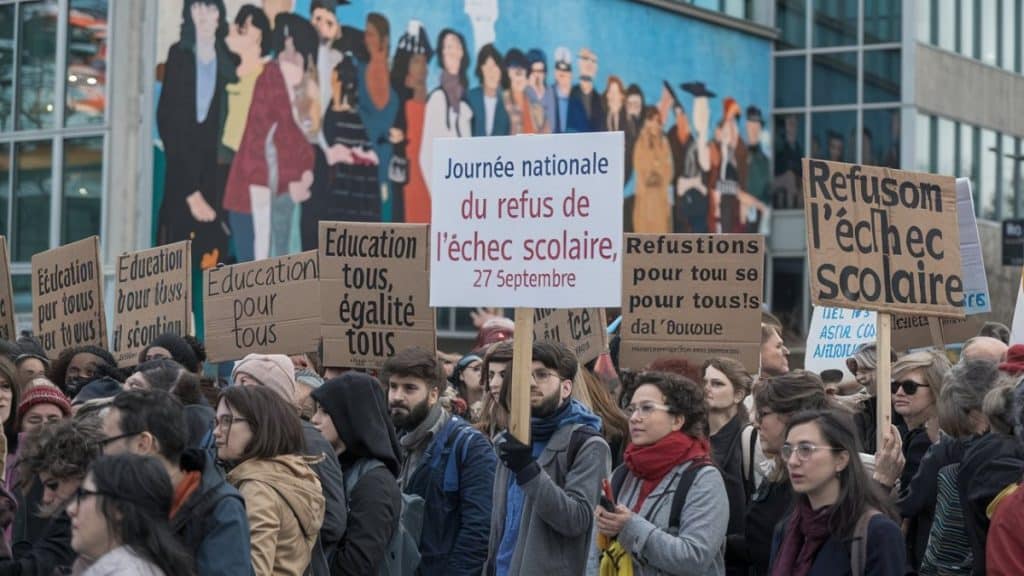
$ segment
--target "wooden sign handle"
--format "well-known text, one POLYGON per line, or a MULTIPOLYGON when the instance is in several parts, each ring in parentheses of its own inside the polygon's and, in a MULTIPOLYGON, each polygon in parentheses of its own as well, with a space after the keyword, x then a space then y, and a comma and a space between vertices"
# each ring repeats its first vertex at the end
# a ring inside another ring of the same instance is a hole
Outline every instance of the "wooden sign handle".
POLYGON ((516 308, 514 317, 515 329, 515 335, 513 339, 513 369, 510 382, 504 384, 510 387, 510 401, 509 432, 522 443, 529 445, 530 441, 531 392, 533 331, 534 308, 516 308))
POLYGON ((884 435, 888 433, 892 422, 891 379, 891 314, 879 312, 877 316, 877 353, 876 386, 877 407, 876 420, 876 452, 881 449, 884 443, 884 435))

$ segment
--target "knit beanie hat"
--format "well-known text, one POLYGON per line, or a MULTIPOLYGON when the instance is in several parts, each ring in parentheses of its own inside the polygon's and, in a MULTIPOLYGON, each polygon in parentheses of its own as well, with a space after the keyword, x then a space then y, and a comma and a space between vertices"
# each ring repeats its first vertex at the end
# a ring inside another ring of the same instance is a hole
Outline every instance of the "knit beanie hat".
POLYGON ((316 372, 307 368, 295 371, 295 378, 297 383, 302 384, 314 390, 320 387, 324 381, 316 372))
POLYGON ((102 377, 92 381, 81 389, 71 402, 72 406, 76 406, 92 400, 99 399, 112 398, 118 394, 123 390, 121 383, 114 379, 109 377, 102 377))
POLYGON ((1020 344, 1015 344, 1009 348, 1005 354, 1005 360, 998 365, 999 370, 1010 374, 1015 375, 1024 372, 1024 345, 1020 344))
POLYGON ((238 374, 245 373, 263 385, 277 393, 290 404, 295 405, 296 391, 296 382, 294 365, 288 356, 279 354, 257 354, 253 353, 246 356, 236 363, 231 375, 231 380, 233 384, 238 374))
POLYGON ((26 389, 17 408, 17 420, 20 428, 20 423, 26 412, 36 405, 41 404, 51 404, 57 406, 66 418, 71 415, 71 406, 69 400, 60 389, 55 386, 48 384, 38 384, 26 389))
POLYGON ((456 365, 449 380, 450 384, 457 386, 460 380, 462 372, 471 364, 477 361, 482 361, 482 357, 474 353, 470 353, 461 358, 456 365))
POLYGON ((157 337, 150 342, 142 352, 139 359, 141 363, 150 349, 154 347, 160 347, 165 349, 170 353, 172 358, 190 372, 196 373, 199 369, 199 361, 192 346, 184 338, 172 333, 166 333, 157 337))

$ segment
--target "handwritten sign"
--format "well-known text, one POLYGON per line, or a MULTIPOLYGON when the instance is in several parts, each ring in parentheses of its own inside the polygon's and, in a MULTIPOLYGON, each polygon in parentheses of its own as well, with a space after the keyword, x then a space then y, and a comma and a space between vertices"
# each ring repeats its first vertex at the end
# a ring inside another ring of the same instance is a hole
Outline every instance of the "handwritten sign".
POLYGON ((565 308, 617 306, 620 300, 622 214, 623 134, 619 132, 602 133, 435 140, 433 155, 430 302, 431 306, 500 306, 542 308, 565 308))
POLYGON ((574 351, 580 362, 584 364, 598 357, 608 346, 604 308, 563 309, 539 308, 534 310, 533 336, 536 341, 544 341, 561 342, 574 351))
POLYGON ((132 366, 137 363, 139 353, 155 338, 165 333, 172 333, 183 337, 190 332, 191 318, 191 242, 188 240, 151 249, 123 254, 118 258, 114 303, 114 324, 111 350, 120 367, 132 366))
POLYGON ((207 357, 215 362, 239 359, 250 353, 297 354, 316 350, 319 342, 319 302, 318 263, 316 250, 301 253, 205 270, 203 282, 207 357))
POLYGON ((640 370, 655 359, 666 356, 682 356, 693 363, 721 355, 738 360, 752 373, 759 372, 761 306, 763 297, 764 236, 752 234, 682 234, 650 235, 626 234, 624 256, 622 341, 620 345, 620 365, 640 370))
POLYGON ((966 304, 961 264, 956 187, 954 178, 874 167, 840 163, 805 158, 803 162, 805 207, 812 300, 815 305, 962 318, 966 304))
POLYGON ((99 258, 99 237, 93 236, 76 242, 33 255, 32 259, 33 329, 50 358, 54 359, 66 348, 83 345, 94 345, 106 348, 107 343, 102 290, 102 270, 99 258))
POLYGON ((428 226, 415 224, 376 224, 321 221, 319 231, 319 256, 321 268, 320 314, 322 321, 321 329, 326 366, 338 367, 377 368, 402 348, 417 346, 432 350, 436 348, 436 329, 434 312, 428 304, 428 226))

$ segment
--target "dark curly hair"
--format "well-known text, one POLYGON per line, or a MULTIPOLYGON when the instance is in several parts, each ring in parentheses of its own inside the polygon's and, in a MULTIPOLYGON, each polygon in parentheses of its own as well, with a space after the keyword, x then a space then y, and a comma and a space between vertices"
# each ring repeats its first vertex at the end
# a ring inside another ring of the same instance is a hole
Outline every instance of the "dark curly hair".
POLYGON ((635 381, 634 391, 645 385, 653 385, 664 395, 669 414, 683 416, 685 420, 682 431, 688 435, 697 438, 704 438, 707 433, 707 411, 704 388, 689 378, 670 372, 655 372, 649 371, 639 374, 635 381))
POLYGON ((86 353, 94 355, 101 359, 103 363, 96 366, 97 370, 97 377, 110 376, 120 382, 124 382, 124 376, 117 367, 117 363, 113 356, 105 349, 92 345, 86 345, 68 348, 62 351, 52 364, 47 375, 49 379, 71 398, 76 394, 77 390, 70 391, 67 389, 66 374, 73 358, 79 354, 86 353))
MULTIPOLYGON (((92 416, 80 419, 67 419, 45 424, 27 436, 20 449, 21 453, 18 463, 19 471, 19 484, 14 488, 26 494, 33 481, 43 471, 58 480, 83 479, 93 461, 100 456, 102 450, 100 442, 104 436, 99 418, 92 416)), ((44 517, 51 517, 62 508, 64 502, 57 502, 47 507, 30 511, 44 517)))

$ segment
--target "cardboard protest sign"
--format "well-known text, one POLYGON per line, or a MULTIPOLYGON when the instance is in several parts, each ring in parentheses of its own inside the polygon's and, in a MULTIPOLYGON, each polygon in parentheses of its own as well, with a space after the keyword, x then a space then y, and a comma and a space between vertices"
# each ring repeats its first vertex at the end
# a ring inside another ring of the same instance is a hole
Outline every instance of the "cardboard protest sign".
POLYGON ((607 348, 608 338, 606 329, 605 312, 604 308, 561 309, 539 308, 534 310, 533 336, 535 340, 561 342, 574 351, 580 362, 584 364, 596 358, 607 348))
MULTIPOLYGON (((964 285, 965 313, 971 315, 992 312, 982 248, 974 210, 974 204, 970 181, 966 178, 956 178, 956 183, 960 247, 962 265, 962 277, 964 285)), ((894 344, 897 339, 894 334, 894 344)))
POLYGON ((0 236, 0 339, 14 341, 17 337, 13 297, 13 291, 11 283, 10 262, 6 236, 0 236))
POLYGON ((155 338, 167 332, 182 336, 190 334, 191 318, 191 242, 187 240, 146 250, 122 254, 118 259, 114 303, 114 322, 111 351, 120 367, 136 365, 139 353, 155 338))
POLYGON ((892 339, 893 351, 902 352, 912 349, 933 347, 935 343, 930 324, 935 321, 939 321, 941 338, 944 346, 961 344, 973 337, 977 336, 984 322, 976 317, 968 316, 964 318, 940 318, 923 316, 901 315, 894 315, 892 326, 892 339))
POLYGON ((843 371, 846 376, 851 376, 845 362, 862 344, 876 342, 876 313, 872 311, 856 310, 819 306, 814 308, 813 315, 806 342, 804 368, 819 373, 828 369, 838 369, 843 371))
POLYGON ((691 362, 699 363, 707 358, 723 356, 739 360, 752 374, 759 371, 761 306, 763 297, 764 236, 748 234, 683 234, 649 235, 627 234, 625 238, 620 365, 640 370, 655 359, 666 356, 682 356, 691 362))
POLYGON ((804 158, 803 162, 805 207, 812 300, 814 305, 963 318, 966 303, 961 263, 955 180, 949 177, 804 158))
POLYGON ((565 308, 617 306, 621 297, 621 282, 623 135, 621 132, 435 140, 433 153, 430 306, 485 306, 565 308))
POLYGON ((318 260, 316 250, 296 254, 210 269, 204 272, 203 286, 205 338, 208 360, 216 362, 240 359, 250 353, 298 354, 317 350, 319 340, 320 311, 319 306, 318 260))
POLYGON ((432 350, 436 348, 436 328, 434 312, 428 304, 429 247, 427 225, 411 224, 377 224, 321 221, 319 231, 319 256, 321 268, 320 310, 325 366, 337 367, 380 368, 385 360, 403 348, 417 346, 432 350))
POLYGON ((102 290, 102 269, 99 258, 99 237, 93 236, 76 242, 33 255, 32 260, 33 330, 50 358, 54 359, 66 348, 83 345, 94 345, 106 348, 107 342, 102 290))

